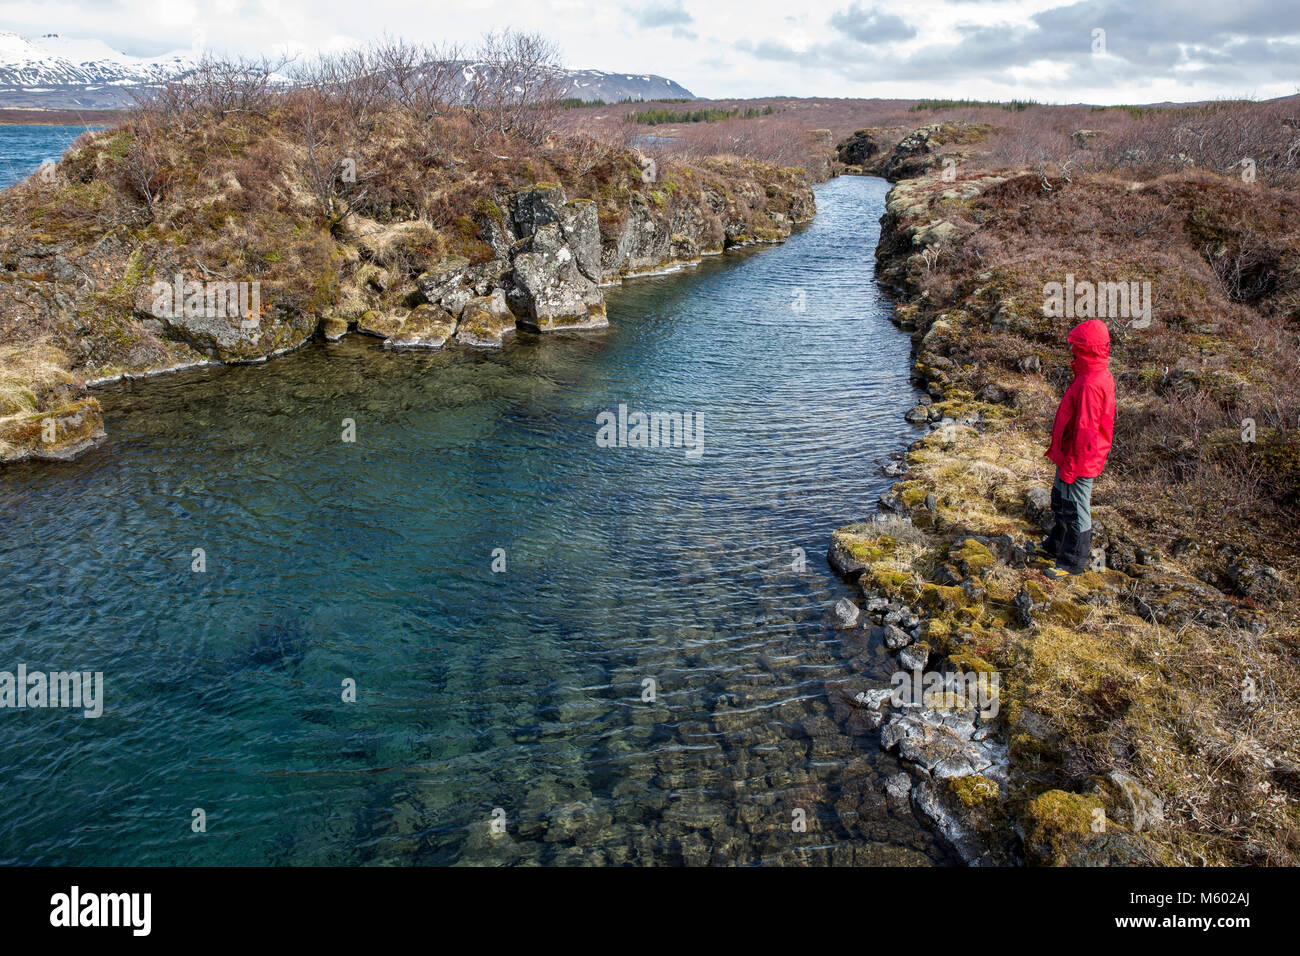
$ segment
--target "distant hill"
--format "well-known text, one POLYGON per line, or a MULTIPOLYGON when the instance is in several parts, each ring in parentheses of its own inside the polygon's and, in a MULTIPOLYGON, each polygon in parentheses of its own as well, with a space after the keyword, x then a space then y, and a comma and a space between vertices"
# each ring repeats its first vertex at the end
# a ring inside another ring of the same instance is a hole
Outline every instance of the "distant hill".
POLYGON ((650 74, 629 74, 611 73, 593 70, 570 71, 572 83, 569 96, 588 101, 600 100, 606 103, 615 103, 630 99, 635 100, 696 99, 693 93, 673 80, 650 74))
MULTIPOLYGON (((132 95, 192 69, 196 56, 190 51, 178 51, 151 58, 134 57, 115 50, 97 39, 71 39, 52 34, 30 39, 8 32, 0 32, 0 109, 118 109, 132 105, 132 95)), ((606 101, 695 98, 689 90, 669 79, 651 74, 627 74, 590 70, 566 70, 571 82, 568 97, 606 101)), ((462 75, 471 77, 478 65, 466 63, 462 75)))

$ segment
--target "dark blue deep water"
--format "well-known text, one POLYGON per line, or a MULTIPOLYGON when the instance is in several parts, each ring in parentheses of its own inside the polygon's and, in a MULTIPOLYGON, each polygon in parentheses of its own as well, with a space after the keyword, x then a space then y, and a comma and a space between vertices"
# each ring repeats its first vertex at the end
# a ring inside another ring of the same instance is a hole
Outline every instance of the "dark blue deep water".
POLYGON ((30 176, 46 161, 56 162, 79 135, 88 130, 100 127, 73 126, 6 125, 0 124, 0 189, 6 188, 30 176))
POLYGON ((827 684, 885 682, 893 668, 878 643, 832 630, 828 610, 849 591, 823 558, 833 528, 868 515, 885 483, 872 462, 909 439, 908 339, 887 321, 890 304, 873 282, 873 255, 886 183, 845 177, 818 188, 818 219, 781 246, 727 255, 675 275, 634 281, 609 294, 609 331, 517 337, 502 351, 395 355, 356 335, 259 366, 192 371, 99 389, 110 440, 74 464, 22 464, 0 472, 0 669, 103 671, 106 711, 98 720, 59 710, 0 710, 0 864, 901 863, 949 862, 909 814, 892 815, 879 792, 881 777, 899 769, 871 734, 854 736, 830 713, 827 684), (633 410, 699 413, 705 451, 597 447, 597 414, 624 404, 633 410), (206 573, 192 571, 192 548, 206 550, 206 573), (341 441, 343 419, 356 421, 356 443, 341 441), (205 811, 207 832, 192 832, 194 809, 205 811), (341 700, 346 680, 356 681, 356 703, 341 700), (809 820, 806 833, 790 827, 797 809, 809 820), (504 549, 505 571, 493 572, 494 549, 504 549), (495 810, 507 833, 491 835, 495 810))

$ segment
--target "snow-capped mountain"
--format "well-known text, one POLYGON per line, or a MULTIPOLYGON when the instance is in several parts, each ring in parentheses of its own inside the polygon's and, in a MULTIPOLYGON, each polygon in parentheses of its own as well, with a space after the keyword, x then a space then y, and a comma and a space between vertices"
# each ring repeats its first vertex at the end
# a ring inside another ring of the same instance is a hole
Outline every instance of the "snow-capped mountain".
POLYGON ((570 97, 591 101, 600 100, 611 104, 627 99, 644 100, 679 99, 696 99, 693 93, 673 80, 653 74, 632 74, 612 73, 595 70, 573 70, 569 72, 571 80, 570 97))
MULTIPOLYGON (((132 94, 190 70, 198 58, 190 51, 178 51, 147 59, 122 53, 96 39, 71 39, 52 34, 29 40, 11 32, 0 32, 0 108, 117 109, 132 105, 132 94)), ((590 70, 567 71, 571 81, 569 96, 590 101, 615 102, 626 99, 695 98, 687 89, 666 78, 650 74, 624 74, 590 70)), ((467 65, 466 76, 472 75, 472 68, 467 65)))
POLYGON ((134 57, 116 50, 99 40, 66 38, 52 34, 29 40, 9 32, 0 32, 0 107, 26 107, 106 109, 119 108, 131 103, 130 90, 161 82, 190 68, 195 59, 190 51, 179 51, 152 58, 134 57))

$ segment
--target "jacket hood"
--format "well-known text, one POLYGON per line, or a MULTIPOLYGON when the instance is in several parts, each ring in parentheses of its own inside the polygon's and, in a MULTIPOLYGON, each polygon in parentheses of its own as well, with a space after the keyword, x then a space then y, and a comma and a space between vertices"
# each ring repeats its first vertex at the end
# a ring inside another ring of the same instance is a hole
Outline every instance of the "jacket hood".
POLYGON ((1110 344, 1110 335, 1105 322, 1099 319, 1090 319, 1074 327, 1069 334, 1067 340, 1071 346, 1076 362, 1089 367, 1103 367, 1108 363, 1110 344))

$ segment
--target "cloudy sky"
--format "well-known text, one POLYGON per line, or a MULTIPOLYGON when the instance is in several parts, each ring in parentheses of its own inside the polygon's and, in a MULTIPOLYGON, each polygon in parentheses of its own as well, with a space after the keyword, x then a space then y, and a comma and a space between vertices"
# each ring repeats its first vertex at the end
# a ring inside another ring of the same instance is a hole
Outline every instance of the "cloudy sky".
POLYGON ((388 34, 410 40, 471 43, 485 30, 509 26, 544 32, 561 46, 570 66, 668 75, 701 96, 939 96, 989 98, 1030 97, 1051 102, 1132 103, 1234 96, 1272 97, 1300 92, 1300 0, 957 0, 415 0, 6 0, 0 28, 28 35, 55 32, 70 36, 95 36, 136 55, 152 55, 198 43, 229 52, 299 51, 344 46, 388 34))

